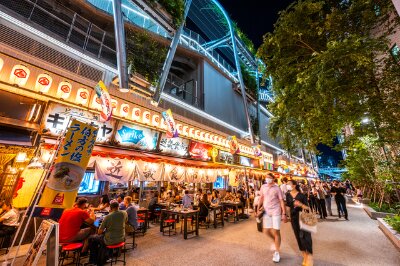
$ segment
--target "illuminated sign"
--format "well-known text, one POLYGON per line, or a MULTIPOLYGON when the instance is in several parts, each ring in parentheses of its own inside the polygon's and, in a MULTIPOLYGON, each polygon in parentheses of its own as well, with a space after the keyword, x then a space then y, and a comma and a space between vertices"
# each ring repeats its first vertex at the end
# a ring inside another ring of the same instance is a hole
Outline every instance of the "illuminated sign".
POLYGON ((143 127, 123 122, 120 122, 118 128, 116 132, 115 139, 118 145, 128 147, 145 150, 155 150, 159 134, 157 131, 153 130, 143 127))
POLYGON ((166 153, 179 156, 184 156, 188 153, 189 140, 180 138, 168 138, 165 133, 163 133, 160 142, 159 147, 163 153, 166 153))
POLYGON ((206 144, 193 141, 190 143, 189 152, 190 156, 193 158, 203 160, 211 160, 211 153, 213 146, 206 144))

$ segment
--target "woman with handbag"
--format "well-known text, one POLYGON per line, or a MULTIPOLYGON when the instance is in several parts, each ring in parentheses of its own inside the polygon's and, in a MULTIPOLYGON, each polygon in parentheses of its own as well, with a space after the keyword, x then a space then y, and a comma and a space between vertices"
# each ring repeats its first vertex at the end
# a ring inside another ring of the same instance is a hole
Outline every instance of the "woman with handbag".
POLYGON ((306 210, 310 211, 310 209, 307 205, 307 197, 300 192, 300 188, 296 181, 291 180, 287 182, 287 187, 289 192, 286 196, 286 204, 290 207, 291 213, 291 223, 298 245, 303 257, 303 261, 302 265, 307 266, 313 266, 312 248, 312 240, 311 233, 300 228, 300 214, 302 210, 306 210))

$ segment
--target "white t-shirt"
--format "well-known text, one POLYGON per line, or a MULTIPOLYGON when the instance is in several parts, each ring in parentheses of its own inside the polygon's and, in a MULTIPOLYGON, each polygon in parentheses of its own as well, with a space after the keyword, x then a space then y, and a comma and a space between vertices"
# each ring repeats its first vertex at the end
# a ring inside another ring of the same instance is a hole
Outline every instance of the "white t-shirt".
POLYGON ((283 195, 286 195, 287 191, 288 193, 287 185, 283 183, 284 184, 281 184, 280 188, 282 191, 283 195))
POLYGON ((7 212, 3 215, 0 217, 5 219, 3 221, 2 223, 5 225, 10 226, 18 226, 18 224, 19 214, 17 210, 13 209, 11 209, 11 210, 7 212))

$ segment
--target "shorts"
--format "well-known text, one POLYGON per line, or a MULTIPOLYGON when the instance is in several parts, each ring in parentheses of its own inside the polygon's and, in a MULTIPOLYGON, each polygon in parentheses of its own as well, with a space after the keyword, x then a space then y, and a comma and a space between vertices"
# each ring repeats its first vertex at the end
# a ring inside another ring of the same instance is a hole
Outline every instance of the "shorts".
POLYGON ((93 231, 92 229, 88 227, 89 228, 80 229, 77 234, 70 239, 62 242, 68 243, 84 241, 86 239, 93 233, 93 231))
POLYGON ((270 216, 266 214, 264 214, 263 217, 263 228, 270 229, 268 228, 272 228, 276 230, 280 230, 281 220, 281 215, 270 216))

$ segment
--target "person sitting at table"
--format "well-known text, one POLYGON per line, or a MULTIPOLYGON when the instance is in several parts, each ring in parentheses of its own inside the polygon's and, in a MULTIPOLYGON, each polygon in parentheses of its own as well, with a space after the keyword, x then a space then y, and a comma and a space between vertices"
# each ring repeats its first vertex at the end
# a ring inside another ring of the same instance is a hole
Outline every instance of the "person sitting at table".
POLYGON ((231 192, 230 190, 227 190, 225 195, 223 199, 225 201, 232 201, 236 198, 235 197, 231 192))
POLYGON ((126 206, 126 212, 128 216, 128 224, 134 228, 137 229, 138 225, 137 220, 137 214, 138 206, 133 205, 132 202, 132 197, 128 196, 124 198, 124 206, 126 206))
POLYGON ((94 208, 94 211, 109 211, 110 204, 110 200, 107 194, 105 194, 100 198, 100 202, 97 208, 94 208))
POLYGON ((19 213, 16 209, 12 207, 10 201, 4 200, 2 206, 2 214, 0 217, 0 237, 5 237, 5 239, 1 248, 6 247, 8 247, 10 243, 11 237, 16 231, 18 226, 19 213))
POLYGON ((206 194, 203 194, 203 195, 199 203, 199 222, 203 222, 205 223, 208 216, 209 211, 210 203, 206 194))
POLYGON ((185 190, 185 194, 182 200, 182 204, 184 208, 188 208, 192 206, 192 199, 189 195, 189 191, 187 190, 185 190))
POLYGON ((94 235, 89 238, 89 250, 90 248, 89 264, 102 265, 106 262, 107 258, 107 253, 106 246, 110 245, 114 245, 123 242, 125 239, 125 225, 128 219, 127 212, 119 210, 119 205, 117 201, 112 201, 110 204, 110 213, 106 216, 104 218, 98 230, 97 235, 94 235))
POLYGON ((152 198, 150 200, 148 205, 148 209, 150 213, 150 220, 154 221, 156 217, 155 210, 158 202, 158 198, 159 194, 158 191, 155 191, 153 194, 152 198))
POLYGON ((175 202, 175 198, 173 196, 172 191, 168 191, 167 194, 166 198, 166 202, 173 203, 175 202))
POLYGON ((94 233, 94 230, 90 227, 82 229, 81 228, 84 222, 89 225, 93 224, 96 218, 94 212, 90 210, 86 210, 86 208, 88 201, 86 198, 78 198, 78 199, 73 208, 65 210, 62 215, 59 221, 59 237, 60 243, 68 243, 79 242, 83 241, 84 245, 81 252, 85 253, 88 248, 88 242, 87 240, 90 235, 94 233))
POLYGON ((220 201, 217 193, 216 190, 213 190, 211 196, 211 206, 218 206, 220 201))

